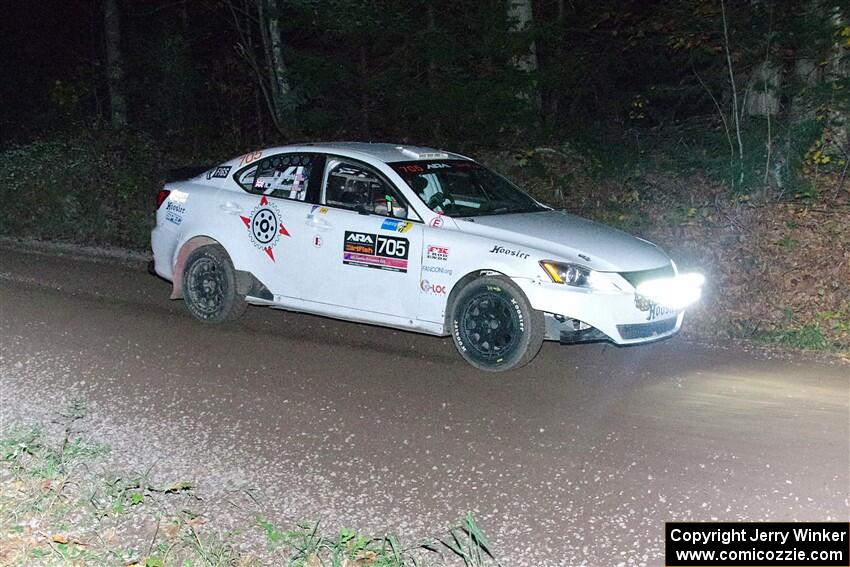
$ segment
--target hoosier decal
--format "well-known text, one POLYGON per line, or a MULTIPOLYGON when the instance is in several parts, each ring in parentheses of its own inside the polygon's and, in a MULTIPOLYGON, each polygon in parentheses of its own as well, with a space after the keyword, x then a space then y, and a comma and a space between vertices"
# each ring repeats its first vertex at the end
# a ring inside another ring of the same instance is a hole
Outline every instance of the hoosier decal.
POLYGON ((381 269, 399 272, 407 272, 409 247, 407 238, 395 237, 369 233, 346 231, 344 240, 343 259, 343 264, 381 269))

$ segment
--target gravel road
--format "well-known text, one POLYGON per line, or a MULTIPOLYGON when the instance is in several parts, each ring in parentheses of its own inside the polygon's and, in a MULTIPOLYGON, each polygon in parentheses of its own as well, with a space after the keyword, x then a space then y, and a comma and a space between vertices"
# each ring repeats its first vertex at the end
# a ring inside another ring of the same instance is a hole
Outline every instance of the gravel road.
MULTIPOLYGON (((411 539, 437 531, 471 510, 507 567, 662 565, 664 520, 850 520, 850 369, 848 365, 773 359, 740 351, 692 345, 679 338, 648 346, 625 349, 603 344, 566 347, 548 343, 530 366, 506 375, 481 374, 461 361, 449 340, 262 308, 250 308, 244 318, 226 326, 204 326, 191 318, 180 301, 168 301, 169 284, 147 274, 138 258, 92 257, 64 249, 31 250, 7 241, 0 244, 0 428, 47 419, 72 398, 86 399, 88 434, 107 443, 133 466, 156 467, 160 475, 190 478, 213 496, 250 486, 262 514, 281 523, 310 518, 366 530, 399 532, 411 539)), ((222 506, 220 513, 233 523, 258 511, 222 506)))

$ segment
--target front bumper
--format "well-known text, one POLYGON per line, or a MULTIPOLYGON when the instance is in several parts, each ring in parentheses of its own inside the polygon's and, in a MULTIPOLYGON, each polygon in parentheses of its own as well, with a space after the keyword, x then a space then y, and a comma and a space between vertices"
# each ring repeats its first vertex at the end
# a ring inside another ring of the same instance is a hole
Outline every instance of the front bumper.
POLYGON ((606 293, 590 290, 568 288, 562 285, 532 280, 515 280, 525 293, 534 309, 547 313, 547 339, 559 340, 564 343, 587 342, 607 339, 617 344, 636 344, 650 342, 672 336, 680 330, 684 315, 684 310, 668 312, 658 317, 656 310, 642 310, 638 308, 634 293, 606 293))

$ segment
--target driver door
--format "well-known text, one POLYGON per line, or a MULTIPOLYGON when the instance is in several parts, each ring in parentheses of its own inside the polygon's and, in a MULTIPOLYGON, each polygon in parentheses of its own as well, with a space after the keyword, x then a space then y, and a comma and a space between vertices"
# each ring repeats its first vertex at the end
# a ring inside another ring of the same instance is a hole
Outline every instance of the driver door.
POLYGON ((304 220, 311 235, 310 265, 301 273, 303 294, 305 300, 412 319, 417 315, 422 246, 424 225, 410 208, 393 185, 381 174, 366 164, 351 159, 328 156, 324 174, 320 205, 314 207, 304 220))

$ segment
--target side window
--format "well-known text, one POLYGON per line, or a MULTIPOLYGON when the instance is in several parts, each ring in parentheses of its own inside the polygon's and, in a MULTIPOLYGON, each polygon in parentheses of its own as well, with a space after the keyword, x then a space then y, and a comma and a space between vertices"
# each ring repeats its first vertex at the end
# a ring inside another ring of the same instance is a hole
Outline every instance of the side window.
POLYGON ((336 159, 328 158, 327 172, 325 186, 325 204, 396 218, 408 219, 408 207, 395 188, 376 172, 366 166, 336 159))
POLYGON ((236 174, 236 181, 244 190, 251 193, 287 199, 302 201, 306 200, 311 178, 314 172, 320 172, 322 167, 315 167, 320 162, 313 155, 290 154, 281 154, 263 158, 255 164, 236 174))

